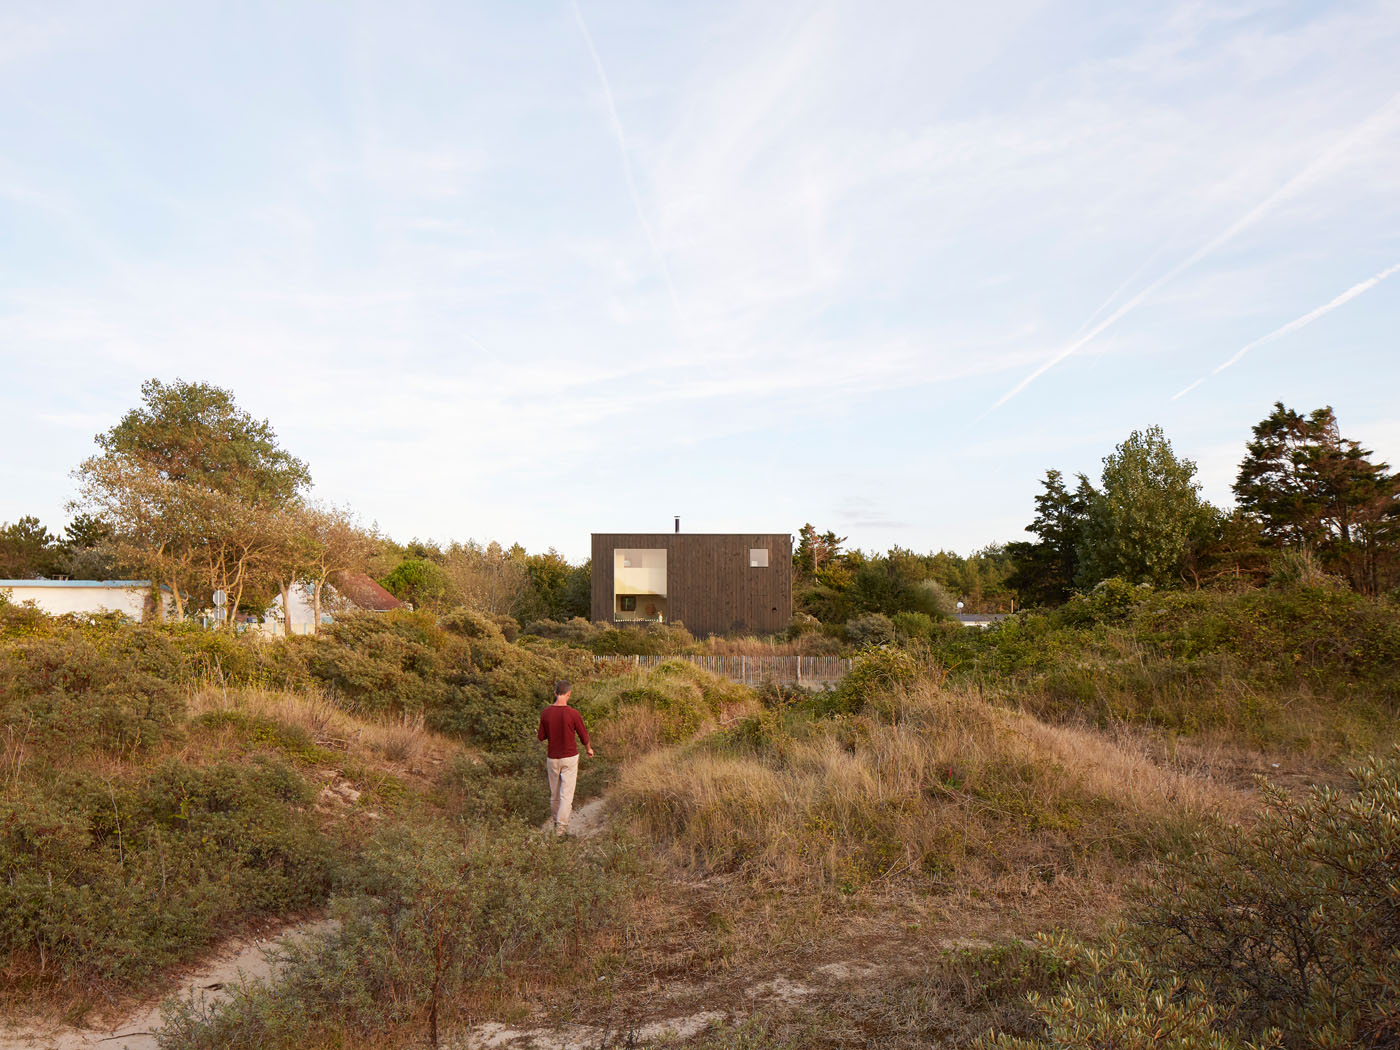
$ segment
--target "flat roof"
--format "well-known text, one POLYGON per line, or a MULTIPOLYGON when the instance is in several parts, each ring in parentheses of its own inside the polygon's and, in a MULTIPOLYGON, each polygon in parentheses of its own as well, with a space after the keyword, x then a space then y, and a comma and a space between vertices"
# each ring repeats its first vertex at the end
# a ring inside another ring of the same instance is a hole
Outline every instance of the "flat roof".
POLYGON ((669 531, 657 532, 643 532, 621 531, 614 530, 605 532, 592 532, 590 536, 615 536, 619 535, 636 536, 661 536, 722 537, 735 538, 749 536, 778 536, 789 537, 793 534, 787 531, 775 532, 756 531, 752 532, 729 532, 725 533, 711 532, 673 532, 669 531))
POLYGON ((15 580, 0 580, 0 589, 18 587, 114 588, 151 587, 151 580, 107 580, 103 581, 87 580, 13 579, 15 580))

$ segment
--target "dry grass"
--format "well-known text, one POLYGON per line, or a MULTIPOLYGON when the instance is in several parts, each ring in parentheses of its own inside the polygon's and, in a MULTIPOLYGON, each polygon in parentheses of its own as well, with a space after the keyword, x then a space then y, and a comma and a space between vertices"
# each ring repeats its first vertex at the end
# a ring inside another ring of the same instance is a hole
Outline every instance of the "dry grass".
POLYGON ((233 712, 270 720, 304 730, 317 745, 376 762, 412 769, 420 767, 429 759, 438 760, 464 750, 459 742, 426 729, 421 716, 381 720, 368 719, 347 713, 317 691, 287 691, 251 687, 223 688, 210 686, 193 690, 187 700, 189 715, 194 717, 213 712, 233 712))
POLYGON ((713 636, 699 643, 698 649, 705 655, 728 656, 797 656, 841 655, 849 651, 850 647, 841 640, 816 632, 812 632, 790 639, 780 636, 761 637, 757 636, 727 637, 713 636))
POLYGON ((631 760, 658 749, 707 734, 757 712, 760 708, 752 689, 731 682, 681 662, 655 669, 600 676, 580 684, 580 708, 586 716, 597 751, 615 760, 631 760))
POLYGON ((891 880, 928 883, 946 890, 1011 881, 1025 887, 1066 877, 1108 877, 1178 843, 1214 818, 1239 816, 1248 796, 1236 789, 1154 761, 1149 747, 1130 738, 1111 739, 1091 730, 1047 725, 1028 715, 992 706, 979 698, 922 685, 894 700, 884 715, 790 722, 771 712, 727 735, 726 745, 664 751, 643 758, 623 771, 617 795, 640 833, 665 845, 675 860, 708 872, 738 872, 785 885, 851 886, 891 880))

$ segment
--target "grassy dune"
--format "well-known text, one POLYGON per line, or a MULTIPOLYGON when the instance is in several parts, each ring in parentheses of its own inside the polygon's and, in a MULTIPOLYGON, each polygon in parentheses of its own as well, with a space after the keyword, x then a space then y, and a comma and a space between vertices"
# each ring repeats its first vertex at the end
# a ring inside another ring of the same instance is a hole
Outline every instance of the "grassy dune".
POLYGON ((1241 813, 1247 802, 1241 792, 1154 760, 1144 739, 1127 734, 1115 740, 1090 729, 1046 724, 1029 715, 993 705, 977 695, 922 682, 899 692, 881 712, 817 719, 798 711, 765 711, 693 746, 652 753, 624 769, 616 794, 641 837, 661 843, 672 858, 707 872, 736 872, 763 880, 810 887, 850 886, 889 880, 935 888, 976 882, 988 888, 1002 879, 1110 878, 1144 858, 1180 844, 1204 824, 1241 813))

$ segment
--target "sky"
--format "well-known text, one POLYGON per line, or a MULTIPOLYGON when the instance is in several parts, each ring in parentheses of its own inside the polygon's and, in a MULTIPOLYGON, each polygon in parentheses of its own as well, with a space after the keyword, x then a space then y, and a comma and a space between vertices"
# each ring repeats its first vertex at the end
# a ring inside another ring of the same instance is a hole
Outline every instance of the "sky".
POLYGON ((0 523, 33 513, 57 530, 76 489, 70 473, 156 376, 224 385, 311 467, 317 498, 348 505, 394 538, 495 539, 586 558, 590 532, 653 530, 795 532, 808 521, 865 549, 960 550, 1022 538, 1046 469, 1098 476, 1102 458, 1134 430, 1161 424, 1178 453, 1197 461, 1206 497, 1223 506, 1251 428, 1278 400, 1302 412, 1332 404, 1345 434, 1400 465, 1400 2, 1292 3, 785 2, 203 3, 3 2, 0 15, 0 523))

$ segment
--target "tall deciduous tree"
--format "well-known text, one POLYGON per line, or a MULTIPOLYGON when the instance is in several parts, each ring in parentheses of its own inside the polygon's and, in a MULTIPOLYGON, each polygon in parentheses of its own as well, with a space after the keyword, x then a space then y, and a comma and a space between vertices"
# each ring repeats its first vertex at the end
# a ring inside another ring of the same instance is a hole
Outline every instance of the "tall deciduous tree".
POLYGON ((446 550, 443 567, 451 582, 452 598, 471 608, 495 615, 514 614, 518 611, 522 595, 529 589, 530 583, 527 555, 517 545, 507 549, 494 540, 483 546, 473 540, 463 544, 454 543, 446 550))
POLYGON ((1318 550, 1325 560, 1345 572, 1357 589, 1374 593, 1381 585, 1381 566, 1400 540, 1400 477, 1390 474, 1387 463, 1371 461, 1372 452, 1341 436, 1334 411, 1328 405, 1305 416, 1277 402, 1272 413, 1255 426, 1233 489, 1242 509, 1257 520, 1266 536, 1278 544, 1318 550))
MULTIPOLYGON (((381 543, 374 530, 361 527, 349 509, 326 505, 306 507, 300 514, 301 532, 309 542, 310 551, 302 569, 303 577, 311 586, 313 602, 313 631, 319 634, 323 604, 324 586, 333 575, 364 571, 381 543)), ((284 604, 290 596, 284 591, 284 604)))
POLYGON ((1210 510, 1200 497, 1200 485, 1195 481, 1196 467, 1193 461, 1177 457, 1160 427, 1156 427, 1134 432, 1105 459, 1100 490, 1087 492, 1087 518, 1080 550, 1079 582, 1087 586, 1112 576, 1131 582, 1165 586, 1178 582, 1194 544, 1210 521, 1210 510))
POLYGON ((207 384, 150 380, 142 386, 143 403, 96 440, 102 452, 77 468, 82 492, 77 504, 110 530, 123 561, 145 567, 155 579, 171 587, 178 615, 184 616, 184 590, 192 587, 206 603, 216 590, 224 590, 235 612, 245 593, 269 591, 283 580, 298 544, 286 526, 310 480, 306 465, 279 447, 271 426, 239 408, 228 391, 207 384))
MULTIPOLYGON (((194 571, 199 554, 198 541, 202 528, 197 507, 197 490, 163 479, 154 471, 122 457, 107 456, 90 458, 79 468, 80 496, 76 502, 111 530, 110 548, 117 561, 134 567, 171 592, 177 618, 183 618, 186 611, 185 596, 195 584, 194 571)), ((157 610, 164 614, 164 602, 157 601, 157 610)))
POLYGON ((153 378, 142 385, 143 406, 129 411, 116 426, 95 438, 105 458, 119 458, 156 473, 160 478, 221 492, 255 504, 282 504, 295 501, 311 484, 307 465, 280 447, 269 421, 256 419, 237 405, 230 391, 208 384, 179 381, 167 384, 153 378))

